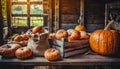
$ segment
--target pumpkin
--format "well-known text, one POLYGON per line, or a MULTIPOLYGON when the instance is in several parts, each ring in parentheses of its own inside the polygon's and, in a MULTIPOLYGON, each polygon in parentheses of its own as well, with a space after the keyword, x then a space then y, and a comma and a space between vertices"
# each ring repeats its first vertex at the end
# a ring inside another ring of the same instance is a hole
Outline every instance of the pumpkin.
POLYGON ((22 47, 22 48, 17 49, 15 53, 16 57, 19 59, 25 59, 30 57, 31 55, 32 57, 32 50, 30 48, 26 47, 22 47))
POLYGON ((86 27, 82 25, 77 25, 75 28, 75 30, 80 31, 86 31, 86 27))
POLYGON ((30 38, 25 34, 23 34, 21 35, 23 40, 28 40, 30 38))
POLYGON ((76 31, 72 32, 72 33, 68 38, 68 40, 69 42, 73 40, 79 40, 80 38, 80 33, 77 31, 76 31))
POLYGON ((60 57, 60 53, 57 49, 53 48, 49 48, 51 49, 47 49, 44 54, 44 56, 47 60, 52 61, 58 60, 60 57))
POLYGON ((114 54, 117 50, 118 46, 117 48, 117 31, 115 30, 110 30, 108 29, 112 24, 114 21, 111 21, 104 30, 97 30, 93 32, 90 36, 90 40, 89 41, 91 49, 97 53, 103 55, 110 55, 114 54))
POLYGON ((88 33, 85 31, 80 31, 80 39, 88 39, 89 37, 88 33))
POLYGON ((14 40, 14 38, 17 36, 19 36, 19 34, 15 34, 11 36, 11 40, 15 41, 14 40))
POLYGON ((18 35, 14 37, 13 41, 18 41, 18 42, 23 40, 22 36, 18 35))
POLYGON ((44 31, 44 29, 39 25, 37 26, 35 26, 32 30, 32 32, 33 34, 38 33, 43 33, 44 31))
POLYGON ((68 29, 67 32, 69 37, 74 31, 77 31, 73 29, 68 29))
POLYGON ((57 31, 55 35, 56 39, 61 40, 61 38, 64 38, 68 36, 68 34, 66 30, 62 29, 61 29, 57 31))
POLYGON ((15 56, 15 52, 17 49, 23 47, 21 45, 17 44, 5 44, 1 46, 0 49, 0 55, 4 56, 2 57, 8 57, 6 58, 10 57, 14 57, 15 56))
POLYGON ((57 33, 50 33, 49 38, 56 39, 55 34, 57 33))

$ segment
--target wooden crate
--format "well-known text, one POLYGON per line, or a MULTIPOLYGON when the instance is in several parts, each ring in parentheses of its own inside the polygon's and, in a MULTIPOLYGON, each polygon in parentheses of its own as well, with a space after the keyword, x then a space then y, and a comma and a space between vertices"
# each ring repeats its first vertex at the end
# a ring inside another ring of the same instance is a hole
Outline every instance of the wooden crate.
POLYGON ((64 38, 60 39, 62 40, 58 40, 54 39, 52 43, 52 47, 58 49, 60 51, 61 55, 61 57, 68 57, 73 56, 78 54, 82 54, 86 52, 90 49, 89 46, 89 39, 75 40, 71 42, 66 41, 66 39, 64 38))

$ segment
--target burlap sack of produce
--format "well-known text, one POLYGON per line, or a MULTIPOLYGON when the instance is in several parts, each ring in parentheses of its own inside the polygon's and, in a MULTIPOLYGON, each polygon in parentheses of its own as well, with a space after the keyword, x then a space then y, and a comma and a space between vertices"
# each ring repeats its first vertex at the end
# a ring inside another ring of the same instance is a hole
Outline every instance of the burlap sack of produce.
POLYGON ((49 32, 45 30, 45 32, 40 34, 38 33, 34 34, 30 33, 30 31, 27 32, 27 35, 29 35, 29 38, 27 46, 30 48, 31 48, 32 52, 33 50, 33 55, 40 56, 44 56, 44 53, 46 49, 50 48, 48 39, 49 35, 49 32), (29 32, 29 33, 28 34, 28 32, 29 32))

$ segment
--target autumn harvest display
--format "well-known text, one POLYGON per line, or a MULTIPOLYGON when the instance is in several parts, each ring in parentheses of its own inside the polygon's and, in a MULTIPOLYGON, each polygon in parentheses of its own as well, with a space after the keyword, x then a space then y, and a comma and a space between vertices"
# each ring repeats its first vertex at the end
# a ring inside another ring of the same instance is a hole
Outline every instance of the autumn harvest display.
POLYGON ((90 43, 90 46, 92 50, 99 54, 104 55, 111 55, 116 53, 114 52, 116 52, 118 48, 117 43, 117 31, 115 30, 111 30, 109 29, 110 27, 114 22, 113 19, 105 28, 104 30, 97 30, 92 33, 90 37, 90 41, 89 39, 90 43))
MULTIPOLYGON (((88 51, 89 49, 89 43, 92 50, 99 54, 104 55, 109 55, 114 54, 117 50, 117 31, 115 30, 111 30, 109 29, 112 24, 115 21, 111 21, 105 28, 104 30, 98 30, 94 31, 91 35, 87 33, 85 26, 78 25, 73 29, 64 30, 66 29, 60 29, 53 33, 51 33, 47 31, 39 25, 34 27, 35 28, 29 29, 26 33, 20 34, 15 34, 12 36, 11 36, 10 40, 14 42, 11 43, 2 45, 0 48, 0 54, 1 56, 9 58, 10 57, 15 57, 19 59, 26 59, 31 57, 32 55, 37 56, 44 57, 46 60, 51 61, 55 61, 60 59, 61 57, 61 53, 60 49, 53 47, 54 48, 50 48, 49 44, 48 39, 51 39, 60 42, 60 43, 58 46, 62 45, 60 44, 64 45, 65 45, 65 44, 61 44, 64 43, 66 43, 66 47, 63 46, 64 51, 65 49, 64 54, 66 51, 67 56, 70 56, 67 54, 74 55, 72 52, 73 51, 75 51, 75 54, 77 50, 78 55, 80 51, 88 51), (26 42, 25 46, 23 46, 23 43, 25 40, 26 42), (67 40, 67 42, 63 40, 63 38, 67 40), (22 44, 19 43, 22 42, 22 44), (62 42, 63 41, 65 42, 62 42)), ((62 50, 62 47, 61 48, 62 50)))

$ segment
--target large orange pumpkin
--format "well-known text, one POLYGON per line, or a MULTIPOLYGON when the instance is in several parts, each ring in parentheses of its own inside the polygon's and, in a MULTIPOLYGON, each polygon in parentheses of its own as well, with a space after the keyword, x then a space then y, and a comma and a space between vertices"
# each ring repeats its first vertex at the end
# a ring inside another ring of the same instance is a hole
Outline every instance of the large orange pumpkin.
MULTIPOLYGON (((110 55, 114 54, 117 50, 118 46, 117 48, 117 31, 115 30, 110 30, 104 29, 106 30, 97 30, 91 34, 90 39, 90 46, 92 50, 99 54, 104 55, 110 55)), ((114 21, 109 22, 112 24, 113 22, 114 21)))
POLYGON ((80 31, 86 31, 86 27, 82 25, 77 25, 75 28, 75 30, 80 31))

